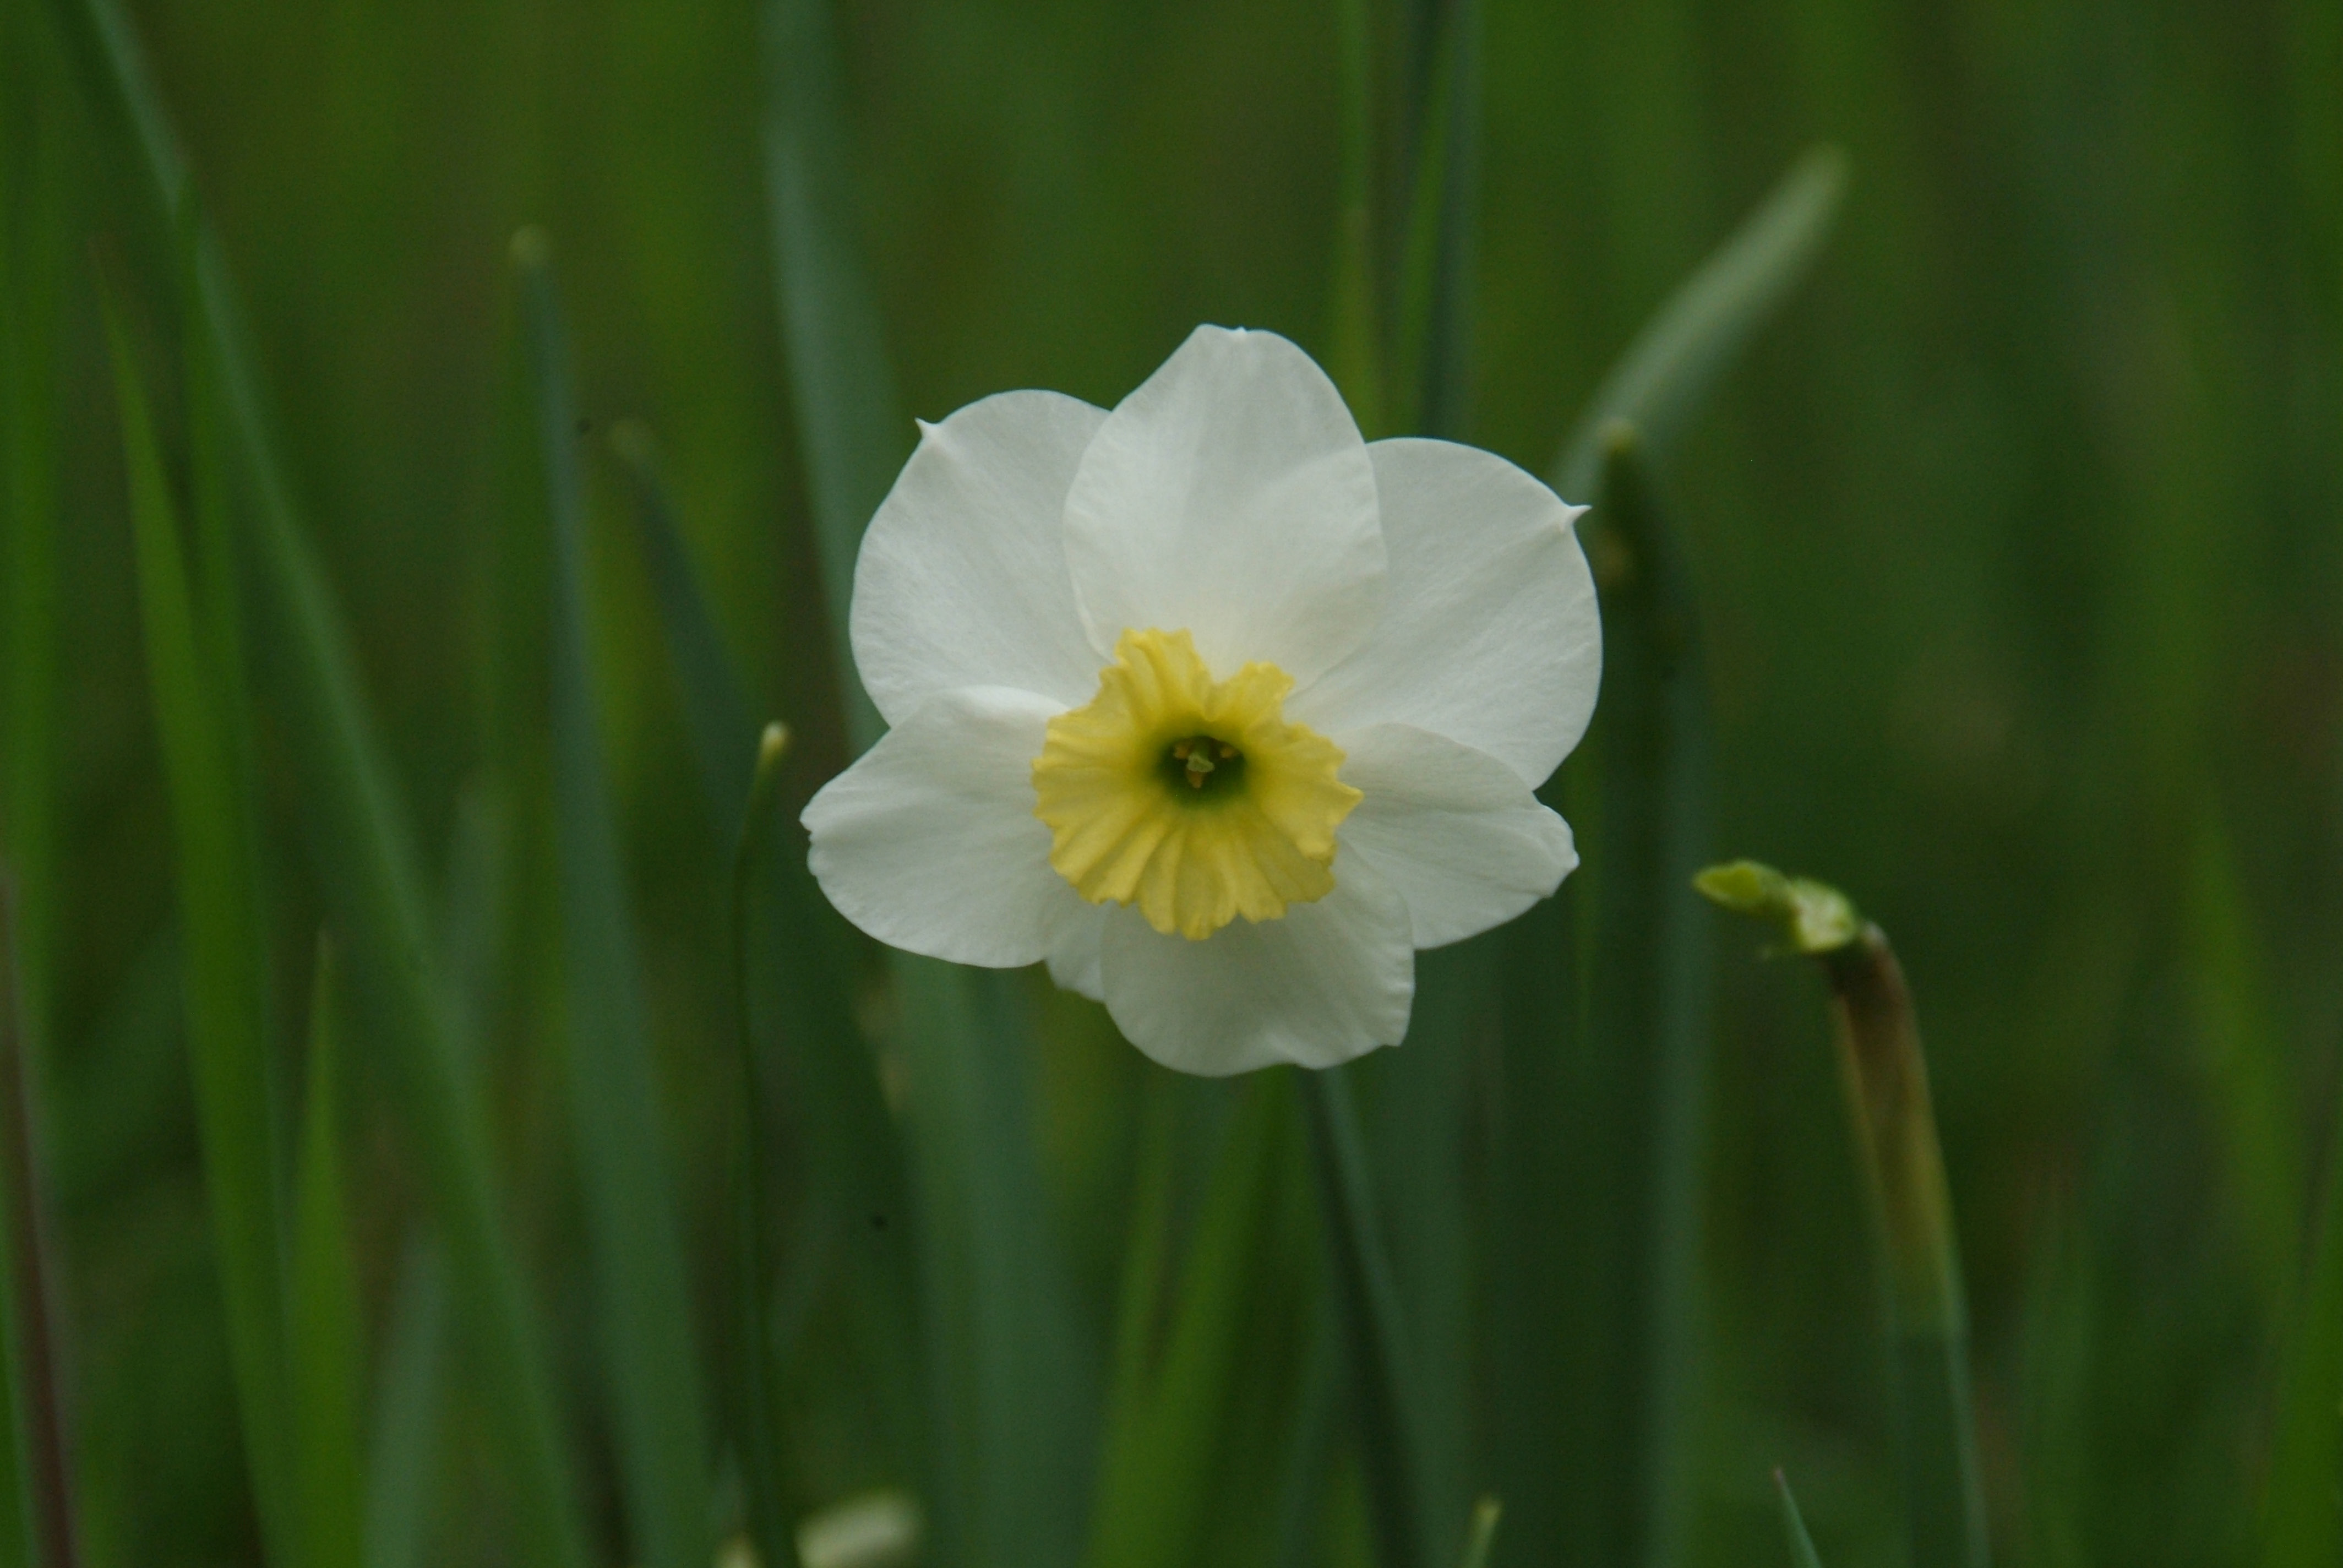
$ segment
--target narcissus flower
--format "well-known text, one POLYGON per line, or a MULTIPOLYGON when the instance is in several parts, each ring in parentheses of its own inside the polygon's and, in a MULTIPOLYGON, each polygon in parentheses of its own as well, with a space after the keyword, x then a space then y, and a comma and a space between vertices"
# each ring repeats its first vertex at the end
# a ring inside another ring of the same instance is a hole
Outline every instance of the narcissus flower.
POLYGON ((1404 1037, 1413 993, 1413 954, 1503 922, 1552 891, 1576 862, 1569 827, 1532 794, 1579 739, 1594 706, 1601 661, 1596 601, 1568 506, 1521 468, 1475 448, 1425 438, 1364 442, 1332 384, 1302 351, 1278 335, 1204 327, 1111 412, 1048 391, 994 395, 930 426, 869 528, 857 567, 850 628, 860 676, 891 731, 808 806, 812 869, 836 907, 873 937, 918 953, 990 968, 1045 961, 1057 983, 1103 1001, 1125 1037, 1160 1063, 1221 1075, 1282 1061, 1323 1068, 1404 1037))

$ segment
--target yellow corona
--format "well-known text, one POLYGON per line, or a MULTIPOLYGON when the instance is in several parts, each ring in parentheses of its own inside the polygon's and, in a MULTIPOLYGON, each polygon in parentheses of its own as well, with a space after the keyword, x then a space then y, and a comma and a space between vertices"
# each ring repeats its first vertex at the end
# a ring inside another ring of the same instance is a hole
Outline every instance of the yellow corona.
POLYGON ((1154 930, 1201 941, 1241 916, 1252 922, 1272 920, 1333 890, 1336 829, 1363 797, 1338 779, 1344 753, 1325 738, 1282 715, 1293 679, 1272 663, 1248 663, 1225 681, 1214 681, 1187 630, 1124 630, 1091 702, 1050 719, 1042 752, 1031 766, 1036 814, 1052 831, 1051 865, 1085 900, 1134 904, 1154 930))

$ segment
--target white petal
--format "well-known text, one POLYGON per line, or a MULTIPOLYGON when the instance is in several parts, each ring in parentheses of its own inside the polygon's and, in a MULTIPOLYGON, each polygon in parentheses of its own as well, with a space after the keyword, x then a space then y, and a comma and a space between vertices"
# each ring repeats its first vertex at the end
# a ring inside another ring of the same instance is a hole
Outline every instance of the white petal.
POLYGON ((1342 856, 1367 860, 1393 886, 1408 907, 1413 946, 1423 949, 1458 941, 1511 919, 1552 892, 1578 862, 1568 824, 1540 802, 1510 767, 1485 753, 1411 726, 1387 724, 1339 739, 1346 755, 1340 777, 1363 795, 1339 831, 1342 856))
POLYGON ((1059 942, 1047 956, 1048 970, 1054 983, 1096 1001, 1104 1001, 1101 948, 1107 908, 1084 902, 1081 915, 1062 925, 1059 942))
POLYGON ((1218 1077, 1286 1061, 1322 1069, 1403 1039, 1413 993, 1413 957, 1406 910, 1397 894, 1362 859, 1338 854, 1335 890, 1321 900, 1292 906, 1282 919, 1254 923, 1239 920, 1201 941, 1155 932, 1135 909, 1116 907, 1104 922, 1103 970, 1106 1006, 1126 1039, 1160 1064, 1191 1073, 1218 1077))
POLYGON ((992 688, 941 693, 917 707, 856 763, 818 792, 802 815, 811 837, 810 867, 825 893, 848 920, 882 941, 922 955, 1001 969, 1038 962, 1062 946, 1089 908, 1048 862, 1051 834, 1034 815, 1031 768, 1059 704, 1032 693, 992 688))
POLYGON ((1247 660, 1270 660, 1304 682, 1357 648, 1381 609, 1384 569, 1373 461, 1335 387, 1301 349, 1276 334, 1200 327, 1158 371, 1115 407, 1084 454, 1065 503, 1065 549, 1094 651, 1107 658, 1123 629, 1188 629, 1213 673, 1224 679, 1247 660))
POLYGON ((929 427, 864 535, 857 565, 850 620, 854 657, 864 686, 889 723, 900 723, 920 700, 939 691, 978 686, 1016 687, 1077 706, 1094 696, 1101 660, 1089 645, 1075 603, 1062 544, 1064 503, 1082 453, 1107 414, 1075 398, 1046 391, 1015 391, 984 398, 929 427))
POLYGON ((1427 729, 1496 757, 1533 788, 1544 781, 1578 740, 1593 711, 1601 674, 1600 625, 1593 582, 1571 525, 1578 513, 1532 476, 1494 455, 1448 442, 1411 438, 1376 442, 1369 449, 1374 462, 1389 570, 1387 608, 1369 640, 1341 665, 1288 701, 1290 715, 1330 735, 1394 721, 1427 729))

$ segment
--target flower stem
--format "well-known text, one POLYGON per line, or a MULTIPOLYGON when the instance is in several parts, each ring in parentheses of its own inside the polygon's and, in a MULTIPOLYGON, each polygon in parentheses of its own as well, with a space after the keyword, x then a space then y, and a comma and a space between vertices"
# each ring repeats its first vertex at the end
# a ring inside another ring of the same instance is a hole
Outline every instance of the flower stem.
POLYGON ((1311 1125, 1312 1151, 1334 1271, 1335 1289, 1351 1352, 1353 1392, 1366 1472, 1369 1508, 1383 1568, 1421 1568, 1428 1561, 1421 1533, 1421 1456, 1416 1452, 1405 1343, 1395 1285, 1376 1215, 1373 1191, 1348 1079, 1336 1069, 1303 1073, 1303 1100, 1311 1125))
POLYGON ((1835 890, 1748 861, 1704 870, 1695 881, 1701 891, 1727 909, 1773 920, 1784 930, 1789 950, 1816 959, 1830 986, 1834 1041, 1883 1264, 1898 1403, 1910 1558, 1916 1568, 1983 1568, 1989 1559, 1968 1370, 1966 1305, 1951 1204, 1930 1097, 1927 1070, 1908 986, 1886 937, 1835 890))
POLYGON ((748 804, 736 844, 731 875, 730 952, 734 986, 741 1108, 736 1179, 737 1311, 741 1376, 739 1394, 743 1473, 750 1533, 762 1563, 786 1563, 791 1550, 779 1490, 780 1453, 773 1421, 775 1380, 771 1362, 771 1322, 765 1293, 770 1272, 766 1250, 767 1224, 764 1198, 769 1166, 761 1127, 763 1098, 753 1024, 749 953, 756 868, 762 856, 789 734, 784 725, 769 723, 760 739, 748 804))

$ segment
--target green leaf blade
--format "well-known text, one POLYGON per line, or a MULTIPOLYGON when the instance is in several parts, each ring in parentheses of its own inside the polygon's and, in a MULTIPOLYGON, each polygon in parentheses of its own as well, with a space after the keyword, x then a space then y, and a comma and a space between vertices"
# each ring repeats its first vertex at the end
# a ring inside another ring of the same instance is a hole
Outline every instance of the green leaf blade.
POLYGON ((342 1172, 340 1083, 342 1050, 335 1008, 338 1005, 331 946, 320 940, 314 983, 307 1091, 294 1189, 288 1330, 295 1473, 303 1528, 304 1562, 311 1568, 363 1568, 365 1502, 361 1456, 363 1332, 342 1172))
POLYGON ((1563 1419, 1549 1429, 1561 1446, 1544 1459, 1550 1474, 1518 1478, 1545 1498, 1565 1476, 1574 1503, 1544 1520, 1530 1492, 1503 1493, 1521 1518, 1513 1541, 1536 1540, 1545 1527, 1556 1559, 1662 1564, 1678 1560, 1689 1495, 1689 1413, 1697 1380, 1699 1173, 1706 1079, 1710 938, 1705 914, 1686 886, 1709 858, 1711 733, 1695 610, 1674 532, 1647 480, 1632 432, 1613 427, 1603 484, 1611 556, 1626 564, 1609 581, 1604 603, 1606 690, 1593 737, 1603 808, 1586 857, 1594 868, 1586 1040, 1563 1065, 1550 1137, 1560 1145, 1554 1222, 1574 1290, 1548 1306, 1563 1419))
POLYGON ((2266 1508, 2263 1568, 2319 1568, 2343 1559, 2343 1137, 2333 1136, 2305 1276, 2281 1377, 2279 1407, 2266 1508))
POLYGON ((812 490, 815 538, 850 745, 859 752, 873 742, 883 726, 855 676, 849 633, 851 585, 862 530, 890 487, 912 444, 855 230, 840 103, 834 23, 827 0, 769 0, 764 13, 766 72, 764 154, 778 297, 800 440, 812 490))
POLYGON ((1817 147, 1805 154, 1723 246, 1678 289, 1643 329, 1602 384, 1554 467, 1554 480, 1560 494, 1583 502, 1597 497, 1604 463, 1604 431, 1616 421, 1634 426, 1652 452, 1664 454, 1672 448, 1713 386, 1811 266, 1834 217, 1846 181, 1847 158, 1835 147, 1817 147))
POLYGON ((219 628, 201 622, 182 544, 179 522, 134 348, 117 311, 109 310, 107 325, 128 477, 149 684, 171 804, 181 922, 186 934, 185 1002, 212 1224, 248 1462, 271 1560, 282 1564, 301 1563, 287 1390, 283 1380, 286 1349, 279 1166, 262 964, 266 954, 245 779, 226 718, 239 689, 209 653, 219 628))
POLYGON ((565 337, 540 236, 527 233, 514 243, 554 548, 551 726, 571 1098, 598 1292, 598 1320, 632 1537, 647 1568, 704 1568, 713 1549, 705 1417, 670 1163, 658 1116, 664 1099, 650 1059, 648 1024, 592 693, 582 490, 565 337))

